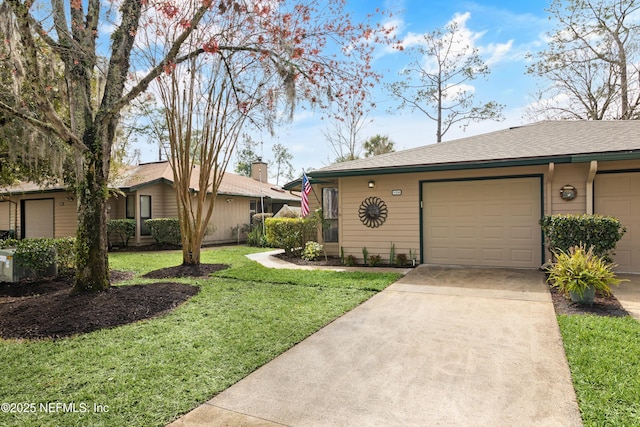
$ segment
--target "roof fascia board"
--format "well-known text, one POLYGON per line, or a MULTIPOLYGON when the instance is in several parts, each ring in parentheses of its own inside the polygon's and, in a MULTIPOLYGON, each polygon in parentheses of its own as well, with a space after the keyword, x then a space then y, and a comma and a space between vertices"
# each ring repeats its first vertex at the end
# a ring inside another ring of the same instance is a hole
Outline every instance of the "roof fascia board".
POLYGON ((138 184, 128 187, 116 187, 119 189, 124 192, 133 192, 144 188, 150 186, 160 183, 165 183, 169 185, 173 185, 172 181, 165 178, 158 178, 150 181, 140 182, 142 183, 138 184))
POLYGON ((545 165, 551 162, 556 163, 572 163, 572 156, 562 156, 560 157, 546 158, 524 159, 497 161, 492 161, 481 163, 462 163, 448 164, 426 165, 420 165, 393 167, 386 167, 366 169, 335 171, 319 171, 309 172, 314 174, 314 177, 342 177, 355 176, 378 175, 402 173, 431 172, 457 170, 482 169, 489 168, 524 166, 541 165, 545 165))
POLYGON ((51 188, 49 189, 45 188, 41 189, 22 191, 8 191, 0 192, 0 195, 7 197, 12 197, 25 195, 42 194, 50 193, 71 192, 66 189, 56 188, 51 188))
POLYGON ((572 156, 572 162, 574 163, 596 161, 604 161, 627 160, 634 160, 640 158, 640 152, 636 151, 630 151, 628 152, 597 153, 576 155, 572 156))

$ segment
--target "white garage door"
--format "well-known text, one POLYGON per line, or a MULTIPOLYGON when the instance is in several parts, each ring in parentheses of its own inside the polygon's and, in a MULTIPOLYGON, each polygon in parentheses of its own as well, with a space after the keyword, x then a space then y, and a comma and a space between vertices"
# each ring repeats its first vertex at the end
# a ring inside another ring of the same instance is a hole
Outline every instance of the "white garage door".
POLYGON ((24 213, 24 238, 54 238, 54 199, 43 199, 41 200, 25 200, 23 205, 24 213))
POLYGON ((627 230, 615 250, 614 262, 618 264, 617 271, 626 272, 640 272, 640 173, 636 172, 624 173, 597 174, 594 183, 594 213, 611 216, 618 218, 627 230))
POLYGON ((541 230, 538 222, 541 216, 541 179, 537 177, 433 182, 423 182, 423 262, 433 264, 449 264, 512 267, 539 267, 542 263, 542 247, 541 230))

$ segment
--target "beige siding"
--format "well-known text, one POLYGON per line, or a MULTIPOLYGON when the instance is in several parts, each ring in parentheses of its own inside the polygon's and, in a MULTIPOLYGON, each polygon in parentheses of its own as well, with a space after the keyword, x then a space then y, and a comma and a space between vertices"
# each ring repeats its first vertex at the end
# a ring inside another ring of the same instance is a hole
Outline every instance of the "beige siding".
MULTIPOLYGON (((586 194, 590 191, 589 177, 591 164, 586 163, 531 166, 420 173, 377 175, 337 178, 337 184, 314 185, 315 191, 319 198, 323 187, 337 186, 339 190, 339 243, 324 245, 330 255, 339 255, 341 246, 347 255, 351 254, 361 261, 362 257, 362 248, 366 247, 370 254, 379 254, 386 263, 391 243, 395 243, 395 253, 419 252, 420 244, 420 181, 536 175, 543 175, 543 204, 544 214, 574 213, 578 214, 587 212, 591 197, 586 194), (380 197, 386 204, 389 212, 386 222, 378 228, 368 228, 361 223, 358 214, 358 209, 362 201, 370 196, 380 197), (577 188, 577 198, 567 202, 560 197, 560 189, 565 185, 571 185, 577 188), (375 188, 369 190, 368 183, 371 179, 376 182, 375 188), (392 190, 402 190, 402 196, 392 196, 392 190)), ((600 162, 597 166, 597 170, 640 169, 640 161, 623 161, 619 162, 600 162)), ((311 193, 310 204, 312 211, 320 206, 320 201, 311 193)))
POLYGON ((595 179, 594 194, 594 213, 612 216, 619 219, 627 231, 616 247, 614 258, 618 271, 640 273, 640 172, 598 174, 595 179))
MULTIPOLYGON (((210 224, 213 230, 213 232, 205 237, 205 243, 217 243, 236 242, 239 237, 233 232, 233 228, 238 227, 242 228, 244 225, 248 225, 250 221, 250 198, 230 196, 217 196, 210 224)), ((246 233, 240 236, 241 241, 246 240, 246 233)))
POLYGON ((15 221, 14 217, 15 213, 14 205, 8 201, 0 201, 0 230, 8 230, 12 229, 15 225, 15 221))
POLYGON ((72 236, 76 236, 77 224, 77 207, 75 197, 66 193, 56 195, 55 200, 55 238, 72 236))
POLYGON ((344 178, 340 180, 339 193, 339 239, 345 255, 353 255, 361 263, 363 256, 362 250, 365 246, 370 255, 380 255, 384 262, 388 262, 391 245, 395 244, 395 254, 405 253, 408 257, 410 249, 413 253, 418 253, 420 245, 419 236, 419 207, 418 200, 419 188, 416 176, 398 175, 344 178), (387 206, 388 212, 387 220, 379 227, 371 228, 363 225, 358 214, 361 203, 370 196, 381 198, 387 206), (374 189, 367 188, 369 180, 374 180, 376 184, 374 189), (392 190, 402 190, 402 196, 392 196, 392 190))
POLYGON ((334 250, 330 251, 327 245, 327 252, 337 256, 341 245, 347 255, 351 254, 362 261, 362 248, 366 247, 370 254, 380 255, 384 263, 388 261, 391 244, 395 244, 395 254, 403 253, 408 256, 410 250, 420 259, 420 181, 484 177, 523 175, 535 175, 546 174, 547 166, 492 169, 482 169, 420 173, 376 175, 340 178, 339 191, 340 206, 339 243, 334 250), (383 200, 388 208, 388 217, 384 224, 377 228, 369 228, 363 225, 358 216, 358 209, 363 200, 370 196, 376 196, 383 200), (375 189, 369 189, 367 183, 372 179, 375 183, 375 189), (392 196, 392 190, 399 190, 403 193, 398 196, 392 196))
POLYGON ((552 211, 553 214, 565 213, 568 214, 582 214, 587 212, 587 182, 589 171, 589 163, 578 163, 576 164, 561 164, 555 165, 551 189, 552 211), (571 185, 576 188, 577 192, 576 198, 569 201, 562 199, 560 195, 561 188, 566 185, 571 185))
MULTIPOLYGON (((136 244, 151 244, 155 242, 151 235, 140 235, 140 196, 151 196, 151 218, 162 218, 177 217, 177 213, 173 216, 167 214, 167 210, 165 207, 166 191, 164 187, 169 187, 165 184, 160 183, 145 187, 144 187, 133 193, 135 196, 136 228, 136 244)), ((175 206, 175 199, 173 203, 175 206)))

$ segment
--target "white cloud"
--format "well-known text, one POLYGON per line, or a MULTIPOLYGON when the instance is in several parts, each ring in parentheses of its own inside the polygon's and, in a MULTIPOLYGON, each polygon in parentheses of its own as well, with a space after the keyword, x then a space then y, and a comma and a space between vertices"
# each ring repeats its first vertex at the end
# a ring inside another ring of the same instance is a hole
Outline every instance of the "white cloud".
POLYGON ((513 46, 513 40, 509 40, 508 42, 504 43, 491 43, 487 45, 479 48, 479 53, 485 57, 485 62, 488 66, 492 66, 505 60, 509 59, 512 52, 513 46))

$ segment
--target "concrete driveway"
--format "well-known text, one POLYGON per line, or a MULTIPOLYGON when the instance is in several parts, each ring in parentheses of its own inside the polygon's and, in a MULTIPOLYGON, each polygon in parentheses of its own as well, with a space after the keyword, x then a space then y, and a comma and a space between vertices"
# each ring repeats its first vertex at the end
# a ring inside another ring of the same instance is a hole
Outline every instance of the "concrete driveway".
POLYGON ((172 426, 486 426, 580 426, 581 421, 552 303, 541 272, 533 270, 431 267, 422 265, 372 298, 228 389, 175 422, 172 426))

